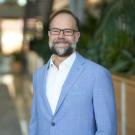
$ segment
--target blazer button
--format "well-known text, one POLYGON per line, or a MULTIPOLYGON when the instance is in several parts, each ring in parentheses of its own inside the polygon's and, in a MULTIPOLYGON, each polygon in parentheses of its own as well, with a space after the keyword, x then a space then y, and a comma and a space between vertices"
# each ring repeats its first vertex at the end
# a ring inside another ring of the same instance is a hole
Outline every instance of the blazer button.
POLYGON ((51 125, 54 126, 55 126, 55 122, 51 122, 51 125))

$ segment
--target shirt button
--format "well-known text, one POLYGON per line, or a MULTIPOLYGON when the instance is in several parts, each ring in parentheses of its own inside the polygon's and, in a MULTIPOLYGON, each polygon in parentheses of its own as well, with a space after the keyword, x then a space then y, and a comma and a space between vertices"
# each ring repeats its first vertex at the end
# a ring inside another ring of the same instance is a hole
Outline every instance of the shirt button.
POLYGON ((51 125, 54 126, 55 126, 55 122, 51 122, 51 125))

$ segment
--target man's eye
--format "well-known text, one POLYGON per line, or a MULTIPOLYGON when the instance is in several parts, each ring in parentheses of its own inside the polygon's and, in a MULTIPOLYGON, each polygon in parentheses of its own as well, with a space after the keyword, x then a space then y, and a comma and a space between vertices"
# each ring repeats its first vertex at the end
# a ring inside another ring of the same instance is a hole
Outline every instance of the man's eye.
POLYGON ((59 32, 59 30, 52 30, 52 32, 59 32))
POLYGON ((72 31, 71 30, 67 30, 64 32, 68 33, 72 33, 72 31))

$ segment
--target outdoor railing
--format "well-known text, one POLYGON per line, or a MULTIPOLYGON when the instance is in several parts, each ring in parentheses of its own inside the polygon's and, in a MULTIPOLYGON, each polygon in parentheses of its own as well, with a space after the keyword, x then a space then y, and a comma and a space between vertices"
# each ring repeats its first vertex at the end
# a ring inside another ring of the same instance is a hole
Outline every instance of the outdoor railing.
POLYGON ((135 77, 126 77, 115 75, 113 75, 113 81, 115 90, 116 104, 117 111, 118 123, 118 135, 135 135, 135 77))

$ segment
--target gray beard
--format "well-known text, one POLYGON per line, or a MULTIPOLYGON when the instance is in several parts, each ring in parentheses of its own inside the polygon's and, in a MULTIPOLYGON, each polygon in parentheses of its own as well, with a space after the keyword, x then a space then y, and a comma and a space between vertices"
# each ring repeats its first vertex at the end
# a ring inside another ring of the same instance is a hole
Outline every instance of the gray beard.
POLYGON ((55 47, 55 45, 53 43, 49 42, 49 46, 52 53, 60 57, 65 57, 71 55, 76 49, 76 43, 69 46, 70 47, 65 48, 59 47, 55 47))

